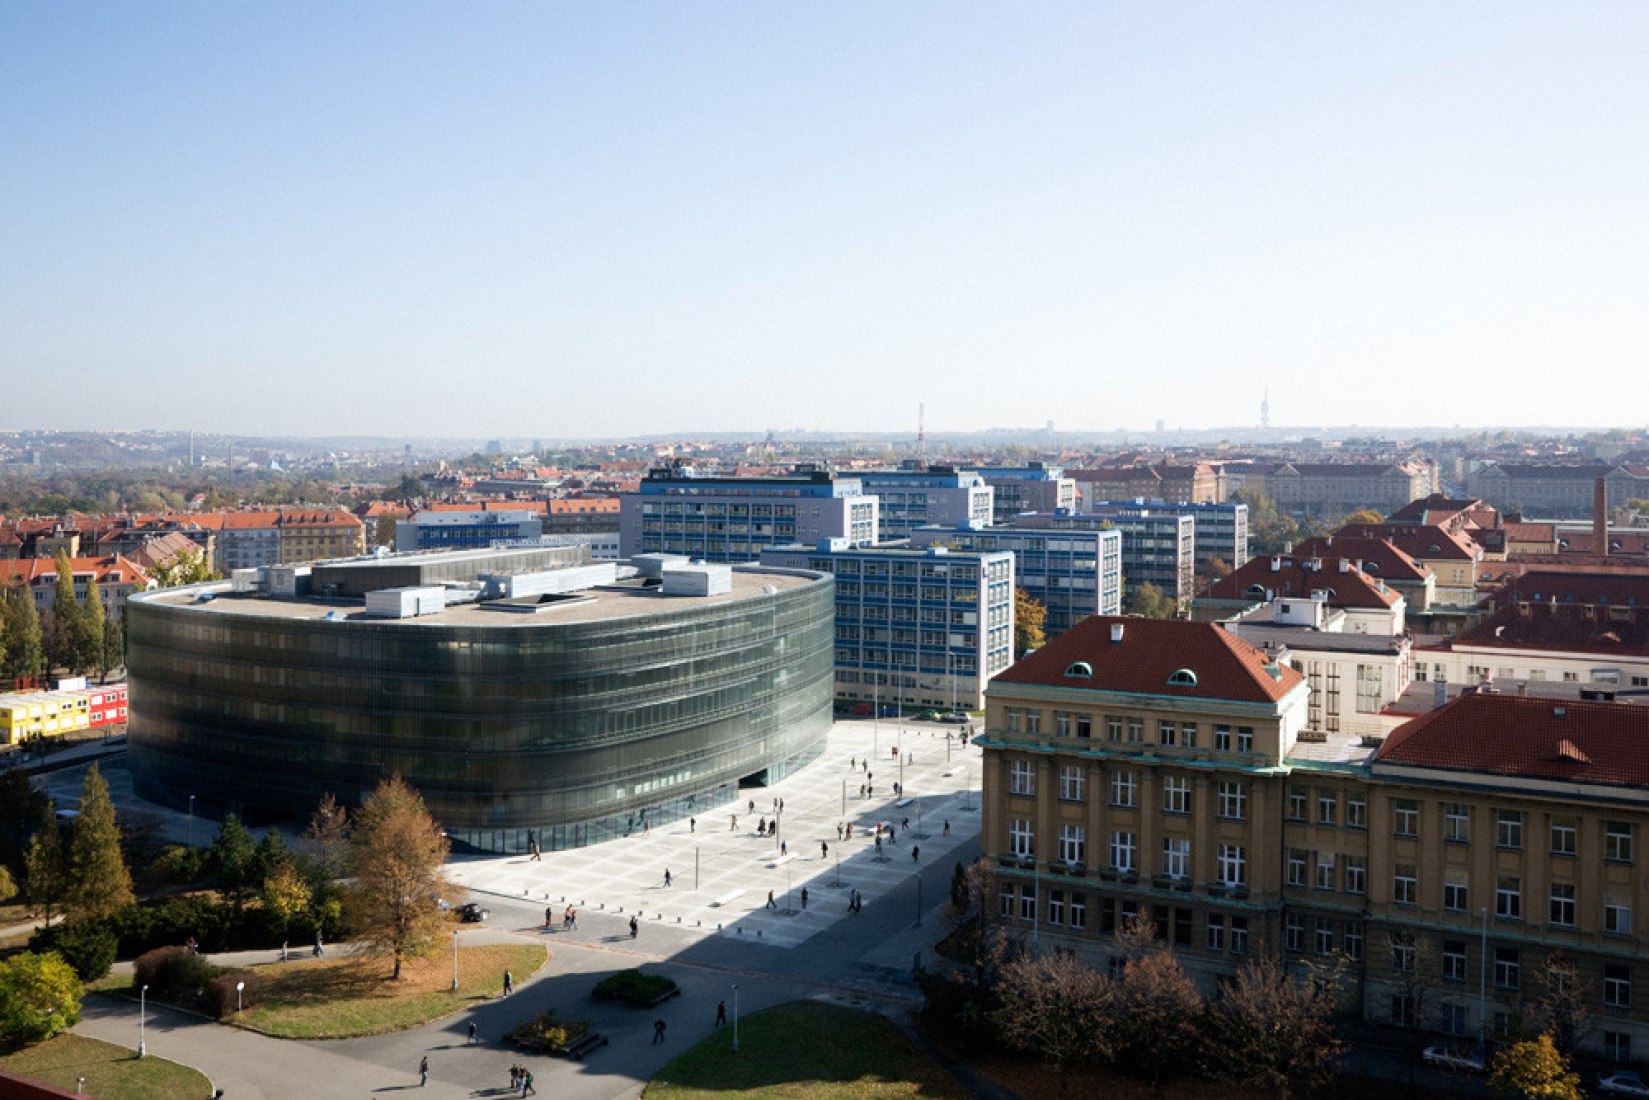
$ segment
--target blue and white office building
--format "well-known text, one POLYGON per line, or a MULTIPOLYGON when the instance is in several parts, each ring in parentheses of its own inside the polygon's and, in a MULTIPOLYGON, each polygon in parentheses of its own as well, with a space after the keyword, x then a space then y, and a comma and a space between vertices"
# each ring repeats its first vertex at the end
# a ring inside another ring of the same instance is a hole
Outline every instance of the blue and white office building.
POLYGON ((924 469, 910 468, 858 472, 865 492, 875 495, 879 499, 878 520, 882 539, 905 538, 917 527, 933 524, 948 526, 970 521, 984 525, 992 522, 994 493, 981 474, 948 466, 932 466, 924 469))
POLYGON ((395 527, 396 552, 439 550, 483 549, 498 543, 538 538, 543 533, 542 516, 531 510, 516 511, 422 511, 409 519, 397 521, 395 527))
POLYGON ((788 475, 732 477, 701 473, 689 465, 651 470, 636 492, 620 496, 620 554, 626 558, 645 553, 671 553, 711 562, 747 562, 756 560, 766 547, 840 539, 853 546, 875 543, 879 536, 877 499, 865 493, 858 477, 838 476, 826 469, 801 465, 788 475))
POLYGON ((938 545, 924 549, 850 546, 843 540, 824 540, 814 546, 794 545, 763 550, 762 566, 829 573, 835 576, 835 675, 837 698, 923 707, 980 709, 989 679, 1012 664, 1014 657, 1014 555, 1004 551, 955 551, 938 545))
POLYGON ((1130 501, 1096 502, 1085 510, 1096 515, 1131 515, 1168 514, 1192 517, 1195 523, 1194 542, 1195 570, 1206 573, 1213 558, 1223 560, 1233 571, 1249 560, 1248 505, 1241 502, 1178 503, 1136 500, 1130 501))
POLYGON ((1122 569, 1125 601, 1131 598, 1142 584, 1151 583, 1162 589, 1164 594, 1182 605, 1194 595, 1195 569, 1195 522, 1191 517, 1149 510, 1141 514, 1045 513, 1024 513, 1016 517, 1013 526, 1034 529, 1081 531, 1117 530, 1121 535, 1122 569))
POLYGON ((1033 529, 1007 526, 976 527, 964 525, 950 529, 936 526, 919 528, 911 534, 911 545, 917 549, 939 544, 967 551, 1009 551, 1014 554, 1016 585, 1046 608, 1045 633, 1050 639, 1089 615, 1120 615, 1122 594, 1122 534, 1115 529, 1086 531, 1033 529))
POLYGON ((978 467, 977 472, 991 487, 994 495, 993 506, 994 524, 1011 523, 1012 517, 1022 512, 1074 511, 1077 504, 1076 484, 1074 480, 1063 476, 1063 468, 1034 461, 1023 467, 978 467))

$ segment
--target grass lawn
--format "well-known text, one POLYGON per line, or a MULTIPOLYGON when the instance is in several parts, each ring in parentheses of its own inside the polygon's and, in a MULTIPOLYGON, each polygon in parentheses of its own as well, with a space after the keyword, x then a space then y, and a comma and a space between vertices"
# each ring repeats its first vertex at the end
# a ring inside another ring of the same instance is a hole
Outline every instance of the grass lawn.
POLYGON ((212 1094, 209 1080, 197 1070, 155 1057, 137 1059, 131 1049, 66 1032, 40 1044, 0 1058, 0 1067, 74 1092, 77 1078, 85 1077, 85 1094, 107 1100, 205 1100, 212 1094))
POLYGON ((886 1018, 866 1012, 809 1002, 796 1002, 765 1010, 740 1020, 740 1053, 731 1053, 731 1028, 725 1028, 664 1067, 643 1092, 647 1100, 734 1100, 740 1097, 792 1097, 816 1100, 887 1100, 904 1097, 967 1097, 966 1091, 886 1018))
POLYGON ((233 1022, 260 1032, 284 1038, 339 1038, 386 1033, 413 1027, 500 995, 504 971, 511 971, 517 982, 541 969, 550 957, 544 945, 497 945, 463 946, 459 952, 459 990, 452 993, 452 959, 450 953, 404 960, 401 979, 391 982, 392 962, 385 958, 344 956, 284 964, 275 963, 253 967, 259 1001, 233 1022))

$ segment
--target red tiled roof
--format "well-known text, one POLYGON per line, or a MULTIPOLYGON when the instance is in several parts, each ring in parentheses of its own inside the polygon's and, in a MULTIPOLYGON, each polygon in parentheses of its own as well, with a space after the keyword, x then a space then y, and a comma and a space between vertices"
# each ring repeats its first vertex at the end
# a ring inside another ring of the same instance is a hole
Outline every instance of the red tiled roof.
POLYGON ((1587 573, 1532 570, 1512 580, 1494 597, 1496 611, 1480 623, 1456 637, 1455 644, 1530 649, 1554 649, 1598 653, 1641 655, 1649 652, 1649 576, 1642 573, 1587 573))
POLYGON ((1471 691, 1432 712, 1403 724, 1387 738, 1375 756, 1376 764, 1392 764, 1581 783, 1649 787, 1649 708, 1617 703, 1565 701, 1471 691))
POLYGON ((1343 558, 1280 555, 1252 558, 1232 573, 1218 580, 1209 588, 1206 598, 1217 600, 1253 600, 1247 589, 1258 585, 1273 596, 1307 597, 1314 591, 1328 591, 1328 606, 1339 608, 1390 608, 1402 597, 1398 592, 1357 568, 1357 563, 1348 556, 1343 558), (1280 567, 1273 571, 1274 560, 1280 567), (1343 561, 1348 568, 1340 569, 1343 561))
MULTIPOLYGON (((131 561, 123 557, 112 556, 99 558, 77 557, 69 560, 72 572, 77 577, 94 576, 99 585, 126 584, 144 586, 148 580, 146 574, 131 561)), ((0 587, 22 584, 32 585, 56 582, 55 558, 26 558, 11 560, 0 560, 0 587)))
POLYGON ((1335 537, 1385 538, 1417 560, 1422 561, 1442 560, 1471 561, 1477 558, 1479 549, 1470 537, 1463 533, 1453 533, 1436 524, 1409 524, 1385 523, 1347 525, 1335 533, 1335 537))
POLYGON ((1092 616, 1078 623, 994 678, 997 683, 1064 687, 1176 697, 1270 703, 1281 699, 1304 680, 1298 671, 1272 663, 1263 652, 1213 624, 1140 618, 1092 616), (1195 672, 1196 685, 1169 684, 1169 677, 1181 668, 1195 672), (1092 666, 1092 677, 1068 677, 1065 671, 1078 661, 1092 666), (1118 643, 1111 640, 1113 626, 1121 626, 1123 636, 1118 643))
POLYGON ((1388 582, 1401 581, 1423 582, 1432 571, 1386 538, 1366 538, 1355 536, 1326 536, 1304 540, 1292 550, 1295 557, 1343 558, 1361 562, 1365 571, 1385 578, 1388 582))

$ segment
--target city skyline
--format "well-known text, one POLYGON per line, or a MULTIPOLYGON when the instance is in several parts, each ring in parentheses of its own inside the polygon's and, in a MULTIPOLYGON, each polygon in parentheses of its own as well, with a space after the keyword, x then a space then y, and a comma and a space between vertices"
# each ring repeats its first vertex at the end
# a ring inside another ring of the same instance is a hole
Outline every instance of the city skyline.
POLYGON ((1649 106, 1649 79, 1637 56, 1649 16, 1640 6, 1390 5, 1364 11, 1275 4, 1224 10, 854 4, 815 9, 654 6, 238 6, 0 8, 0 56, 13 90, 0 104, 0 234, 11 260, 0 272, 0 430, 194 428, 242 435, 599 438, 829 429, 914 435, 919 404, 930 435, 1009 425, 1137 432, 1257 425, 1267 385, 1272 425, 1601 425, 1649 422, 1639 378, 1648 298, 1649 152, 1637 137, 1649 106))

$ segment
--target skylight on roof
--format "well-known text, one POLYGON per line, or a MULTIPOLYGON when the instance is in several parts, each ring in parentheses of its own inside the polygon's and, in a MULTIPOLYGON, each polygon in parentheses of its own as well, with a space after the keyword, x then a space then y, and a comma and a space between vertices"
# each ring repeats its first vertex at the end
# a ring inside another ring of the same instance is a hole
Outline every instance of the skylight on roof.
POLYGON ((1185 686, 1197 686, 1198 680, 1196 673, 1188 668, 1181 668, 1176 670, 1169 676, 1167 681, 1170 685, 1185 686))

